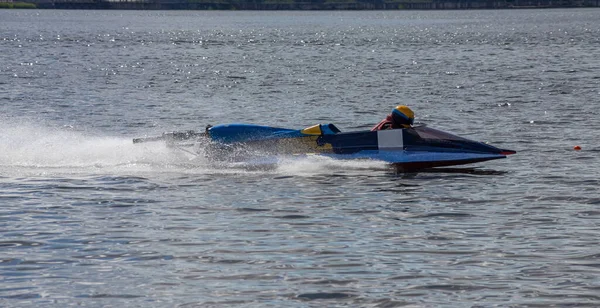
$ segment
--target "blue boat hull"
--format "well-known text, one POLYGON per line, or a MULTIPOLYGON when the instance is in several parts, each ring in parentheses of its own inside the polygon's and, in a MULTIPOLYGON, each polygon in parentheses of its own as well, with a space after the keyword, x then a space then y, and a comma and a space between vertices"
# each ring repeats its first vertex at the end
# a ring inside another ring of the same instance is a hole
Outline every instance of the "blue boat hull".
POLYGON ((341 132, 331 124, 318 125, 301 130, 297 130, 245 124, 228 124, 211 127, 207 131, 208 136, 217 143, 233 145, 240 144, 251 148, 258 149, 266 156, 315 154, 338 159, 367 159, 383 161, 405 170, 409 170, 467 164, 503 158, 516 151, 500 149, 490 145, 456 136, 442 131, 423 126, 406 129, 400 129, 380 131, 341 132))

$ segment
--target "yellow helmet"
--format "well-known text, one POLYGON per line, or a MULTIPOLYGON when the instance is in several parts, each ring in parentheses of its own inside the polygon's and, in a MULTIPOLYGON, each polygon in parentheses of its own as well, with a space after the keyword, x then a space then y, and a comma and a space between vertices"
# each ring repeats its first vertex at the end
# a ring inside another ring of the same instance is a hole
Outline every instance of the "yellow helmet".
POLYGON ((397 125, 403 127, 410 127, 414 122, 414 112, 408 107, 404 105, 399 105, 392 110, 392 121, 397 125))

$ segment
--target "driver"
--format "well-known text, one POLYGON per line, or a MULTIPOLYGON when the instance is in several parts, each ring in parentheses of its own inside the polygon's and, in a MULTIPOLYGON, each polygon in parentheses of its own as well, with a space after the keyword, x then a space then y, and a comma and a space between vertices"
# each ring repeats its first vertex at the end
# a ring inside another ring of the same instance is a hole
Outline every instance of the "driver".
POLYGON ((408 107, 404 105, 398 105, 393 109, 391 114, 387 115, 387 117, 370 130, 372 131, 383 130, 391 129, 408 128, 412 127, 414 120, 414 112, 408 107))

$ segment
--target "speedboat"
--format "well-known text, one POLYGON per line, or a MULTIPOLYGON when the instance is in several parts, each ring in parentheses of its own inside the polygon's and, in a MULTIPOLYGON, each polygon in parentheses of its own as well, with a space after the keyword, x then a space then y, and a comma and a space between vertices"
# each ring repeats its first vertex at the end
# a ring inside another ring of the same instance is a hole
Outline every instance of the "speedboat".
POLYGON ((318 124, 302 129, 291 129, 249 124, 235 124, 208 125, 204 132, 190 131, 182 131, 165 133, 160 136, 137 138, 132 141, 136 143, 161 141, 190 153, 189 147, 197 143, 210 144, 208 154, 214 158, 242 160, 258 162, 272 161, 273 157, 298 157, 317 155, 346 160, 377 160, 391 164, 400 170, 408 171, 438 167, 468 164, 503 158, 517 152, 495 147, 482 142, 474 141, 423 125, 408 128, 370 131, 341 132, 334 124, 318 124))

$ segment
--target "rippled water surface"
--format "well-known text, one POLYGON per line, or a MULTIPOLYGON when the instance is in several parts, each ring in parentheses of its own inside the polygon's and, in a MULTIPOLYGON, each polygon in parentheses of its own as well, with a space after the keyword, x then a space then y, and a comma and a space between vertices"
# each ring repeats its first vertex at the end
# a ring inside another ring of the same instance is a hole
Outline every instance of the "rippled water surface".
POLYGON ((234 306, 299 307, 383 307, 600 306, 600 199, 599 188, 600 9, 587 10, 308 12, 0 11, 0 307, 61 307, 71 306, 159 307, 234 306), (342 162, 318 157, 282 162, 267 169, 229 163, 215 164, 201 156, 196 158, 160 144, 133 145, 132 138, 183 129, 202 129, 207 124, 241 122, 297 128, 331 121, 343 130, 368 129, 400 102, 412 106, 419 122, 519 152, 507 159, 440 171, 402 174, 379 162, 342 162))

